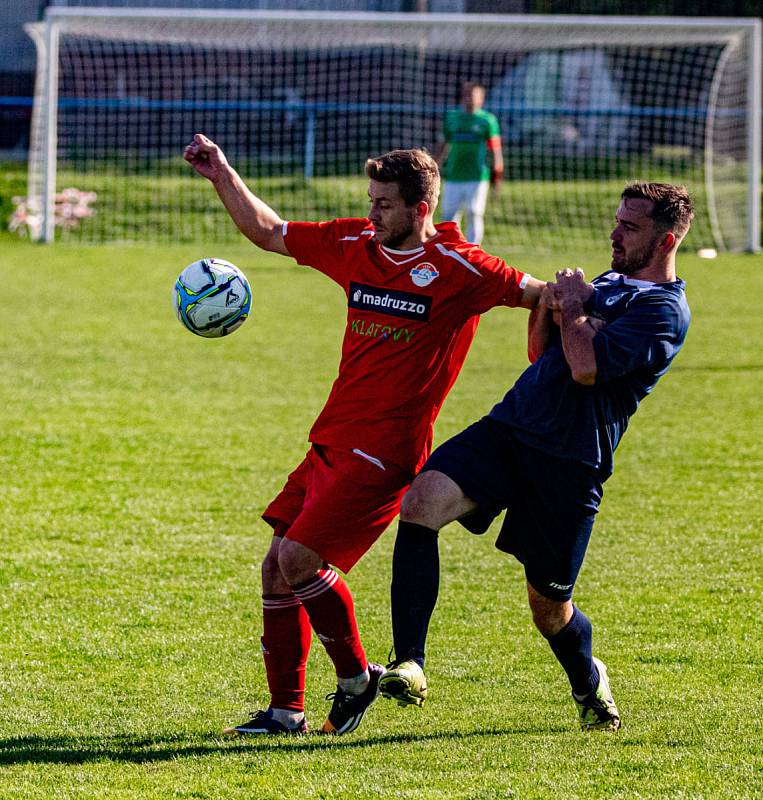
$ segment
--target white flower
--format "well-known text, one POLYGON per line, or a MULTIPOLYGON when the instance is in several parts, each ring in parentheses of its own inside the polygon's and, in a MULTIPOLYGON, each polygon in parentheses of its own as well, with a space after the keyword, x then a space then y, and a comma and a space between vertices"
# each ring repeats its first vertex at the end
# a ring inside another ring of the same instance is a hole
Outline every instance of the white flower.
MULTIPOLYGON (((97 194, 93 192, 85 192, 73 187, 67 187, 54 196, 54 225, 70 228, 76 227, 81 219, 92 216, 95 212, 89 205, 97 200, 97 194)), ((21 236, 29 235, 33 238, 39 238, 42 225, 42 218, 39 200, 16 196, 11 199, 15 209, 8 220, 8 229, 12 232, 16 232, 21 236)))

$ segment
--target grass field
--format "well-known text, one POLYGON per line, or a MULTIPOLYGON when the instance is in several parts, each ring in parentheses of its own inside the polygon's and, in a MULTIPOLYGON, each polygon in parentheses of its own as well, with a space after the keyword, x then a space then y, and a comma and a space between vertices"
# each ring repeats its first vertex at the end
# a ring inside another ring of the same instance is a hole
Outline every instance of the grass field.
MULTIPOLYGON (((565 172, 565 165, 554 162, 562 181, 551 175, 506 180, 498 197, 491 196, 486 215, 486 246, 492 250, 502 248, 516 257, 526 250, 554 253, 560 240, 568 247, 590 249, 595 242, 606 240, 619 196, 625 182, 647 174, 651 179, 685 183, 693 195, 698 211, 685 245, 693 250, 713 244, 701 172, 688 166, 636 161, 612 165, 606 176, 590 177, 579 170, 565 172)), ((135 155, 135 175, 102 166, 91 171, 59 167, 57 187, 72 187, 97 193, 93 214, 73 229, 56 229, 57 241, 71 244, 156 242, 197 244, 208 241, 235 243, 240 236, 222 207, 213 189, 179 158, 156 164, 152 172, 135 155)), ((357 172, 350 176, 319 177, 307 182, 300 174, 255 178, 243 171, 248 183, 287 219, 319 219, 364 215, 368 209, 367 182, 361 170, 363 160, 359 158, 357 172)), ((717 181, 716 192, 724 236, 733 238, 744 225, 744 184, 730 179, 717 181)), ((13 212, 12 197, 27 195, 27 175, 25 163, 0 163, 0 228, 13 212)))
MULTIPOLYGON (((442 532, 442 591, 430 638, 430 699, 424 709, 401 709, 379 700, 356 733, 339 739, 229 742, 219 730, 266 702, 260 649, 259 562, 270 536, 258 515, 306 449, 306 434, 334 378, 343 327, 342 293, 320 276, 237 244, 205 253, 193 246, 133 247, 36 246, 4 238, 0 242, 4 296, 0 344, 2 548, 0 640, 0 798, 322 798, 493 799, 763 798, 763 726, 761 414, 763 257, 681 258, 694 318, 685 349, 636 417, 620 449, 575 597, 594 624, 595 652, 607 662, 625 727, 616 735, 584 735, 578 730, 566 680, 528 616, 520 567, 492 547, 492 536, 471 538, 454 525, 442 532), (174 319, 169 292, 179 268, 204 254, 228 258, 248 272, 254 287, 254 316, 230 339, 209 341, 190 336, 174 319)), ((486 411, 524 367, 525 311, 498 311, 486 315, 464 371, 440 417, 438 442, 486 411)), ((384 662, 389 647, 388 590, 393 532, 388 533, 349 576, 369 657, 384 662)), ((333 681, 328 660, 317 641, 310 656, 307 711, 313 727, 321 725, 333 681)), ((604 251, 564 256, 593 276, 607 264, 604 251)), ((512 261, 547 279, 558 263, 513 254, 512 261)))

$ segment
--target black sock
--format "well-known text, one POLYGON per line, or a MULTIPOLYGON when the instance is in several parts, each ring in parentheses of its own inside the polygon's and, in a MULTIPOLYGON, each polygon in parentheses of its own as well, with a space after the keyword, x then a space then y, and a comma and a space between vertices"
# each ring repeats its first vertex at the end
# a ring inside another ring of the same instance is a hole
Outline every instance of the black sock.
POLYGON ((550 647, 567 674, 573 691, 580 698, 596 690, 598 683, 598 672, 592 660, 592 626, 587 617, 578 609, 574 607, 572 617, 565 627, 555 635, 547 638, 550 647))
POLYGON ((429 622, 437 600, 439 585, 439 564, 438 531, 410 522, 400 521, 394 550, 391 591, 391 605, 393 636, 396 661, 413 659, 424 667, 425 645, 429 622))

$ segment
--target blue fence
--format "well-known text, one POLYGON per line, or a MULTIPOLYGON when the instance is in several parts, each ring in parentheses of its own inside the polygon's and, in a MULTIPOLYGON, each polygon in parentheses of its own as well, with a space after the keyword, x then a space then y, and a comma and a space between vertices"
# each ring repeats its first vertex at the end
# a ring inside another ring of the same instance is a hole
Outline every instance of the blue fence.
MULTIPOLYGON (((188 126, 212 133, 218 113, 222 121, 227 114, 249 115, 253 136, 259 132, 256 122, 256 115, 288 115, 292 120, 291 138, 283 143, 283 151, 291 150, 306 178, 313 178, 323 159, 321 149, 331 137, 329 128, 340 120, 347 129, 345 145, 359 144, 359 149, 376 150, 394 146, 395 137, 388 128, 391 124, 399 129, 407 120, 418 136, 423 129, 434 140, 441 117, 448 108, 440 104, 373 102, 317 102, 293 100, 231 100, 161 99, 142 97, 59 97, 59 114, 93 111, 123 112, 129 115, 118 124, 123 129, 128 125, 138 124, 143 137, 146 131, 163 129, 150 114, 187 114, 188 126), (142 118, 128 116, 136 112, 144 114, 142 118)), ((611 142, 617 138, 613 125, 629 131, 633 146, 670 143, 683 144, 682 136, 690 129, 694 131, 707 114, 707 106, 663 107, 622 104, 616 107, 583 107, 564 105, 535 105, 520 102, 497 106, 491 103, 490 110, 501 118, 507 145, 522 145, 520 131, 529 121, 559 118, 576 121, 582 125, 585 120, 602 119, 602 140, 611 142), (654 139, 653 135, 674 135, 665 131, 676 131, 676 142, 654 139)), ((16 113, 27 118, 34 98, 0 96, 0 114, 16 113)), ((719 118, 744 120, 746 112, 743 107, 717 109, 719 118)), ((167 153, 176 150, 179 141, 163 141, 159 148, 167 153)), ((628 144, 619 143, 627 150, 628 144)))
MULTIPOLYGON (((450 108, 434 104, 318 102, 191 100, 166 100, 137 97, 112 98, 108 97, 83 98, 75 97, 61 97, 59 101, 59 109, 159 110, 164 111, 232 110, 247 111, 268 111, 310 114, 340 112, 358 114, 381 113, 408 113, 442 115, 450 108)), ((705 118, 707 107, 668 108, 648 106, 624 106, 613 108, 585 108, 555 105, 542 106, 517 103, 498 106, 491 106, 489 110, 496 115, 530 113, 543 116, 564 116, 575 115, 585 117, 627 116, 634 117, 690 119, 705 118)), ((0 96, 0 106, 25 108, 33 106, 34 98, 0 96)), ((743 108, 735 109, 724 109, 718 112, 727 116, 744 117, 746 113, 743 108)))

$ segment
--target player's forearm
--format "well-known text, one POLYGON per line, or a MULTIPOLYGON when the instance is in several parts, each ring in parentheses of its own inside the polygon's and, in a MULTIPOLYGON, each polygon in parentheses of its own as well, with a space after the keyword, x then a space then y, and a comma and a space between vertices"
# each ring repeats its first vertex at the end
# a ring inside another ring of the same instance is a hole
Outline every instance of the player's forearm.
POLYGON ((490 177, 491 184, 496 188, 501 181, 504 173, 504 167, 502 151, 502 143, 499 136, 493 136, 488 143, 488 150, 491 156, 490 177))
POLYGON ((593 340, 597 332, 596 328, 591 324, 583 309, 582 303, 564 303, 559 314, 559 322, 563 351, 574 381, 583 385, 593 385, 596 379, 597 369, 593 340))
POLYGON ((528 358, 532 364, 545 352, 551 338, 553 322, 553 312, 544 302, 540 302, 531 310, 528 321, 528 358))
POLYGON ((217 193, 234 222, 242 233, 256 245, 268 251, 286 253, 282 233, 283 221, 278 214, 263 201, 251 192, 238 174, 232 167, 228 167, 212 182, 217 193))

